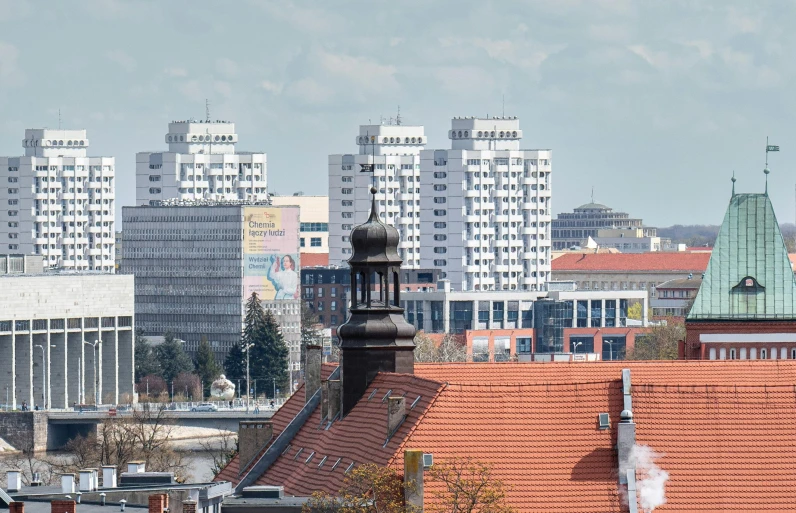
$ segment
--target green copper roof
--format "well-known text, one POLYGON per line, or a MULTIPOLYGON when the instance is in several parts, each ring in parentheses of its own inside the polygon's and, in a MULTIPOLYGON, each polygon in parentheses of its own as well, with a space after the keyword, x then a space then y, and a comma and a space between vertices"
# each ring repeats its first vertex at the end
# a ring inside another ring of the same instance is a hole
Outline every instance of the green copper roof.
POLYGON ((769 198, 766 194, 737 194, 732 197, 721 227, 701 286, 687 320, 709 320, 796 319, 796 282, 784 241, 769 198))

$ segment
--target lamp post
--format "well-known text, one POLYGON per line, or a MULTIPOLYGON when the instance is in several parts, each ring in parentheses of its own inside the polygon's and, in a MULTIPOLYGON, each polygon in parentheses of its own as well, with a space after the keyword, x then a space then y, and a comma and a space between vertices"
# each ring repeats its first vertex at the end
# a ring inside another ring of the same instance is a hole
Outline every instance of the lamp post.
POLYGON ((83 340, 83 344, 93 347, 93 359, 94 375, 95 399, 95 407, 99 408, 100 401, 99 380, 99 376, 97 356, 97 347, 102 341, 98 339, 91 343, 83 340))
POLYGON ((245 346, 246 356, 246 383, 247 389, 246 410, 247 414, 249 412, 250 404, 250 351, 251 347, 253 347, 254 343, 250 343, 245 346))
POLYGON ((614 342, 609 340, 604 340, 603 342, 609 345, 609 350, 610 360, 613 361, 613 346, 614 342))
POLYGON ((577 354, 577 350, 578 346, 582 345, 584 343, 581 341, 576 341, 573 345, 573 353, 577 354))
POLYGON ((42 407, 45 411, 47 409, 45 393, 46 389, 46 384, 45 361, 45 354, 44 347, 38 343, 33 346, 41 349, 42 375, 42 407))

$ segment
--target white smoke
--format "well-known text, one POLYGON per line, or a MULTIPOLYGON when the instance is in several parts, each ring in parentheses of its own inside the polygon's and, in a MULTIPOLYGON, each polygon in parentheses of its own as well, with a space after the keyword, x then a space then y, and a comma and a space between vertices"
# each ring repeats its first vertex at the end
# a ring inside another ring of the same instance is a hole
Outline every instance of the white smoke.
POLYGON ((653 451, 650 447, 643 445, 634 445, 630 453, 630 462, 636 467, 636 486, 638 501, 640 506, 645 513, 649 513, 666 502, 665 493, 665 485, 669 478, 669 474, 654 462, 663 455, 661 455, 653 451))

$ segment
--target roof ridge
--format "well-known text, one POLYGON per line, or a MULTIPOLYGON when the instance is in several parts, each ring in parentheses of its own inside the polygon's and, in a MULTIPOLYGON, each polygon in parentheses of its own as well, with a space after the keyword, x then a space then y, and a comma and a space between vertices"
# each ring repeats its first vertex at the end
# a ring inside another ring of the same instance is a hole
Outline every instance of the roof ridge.
POLYGON ((392 466, 398 454, 402 454, 407 442, 415 431, 416 431, 429 411, 440 396, 443 391, 447 388, 448 384, 444 382, 440 382, 436 393, 430 400, 428 405, 411 428, 398 446, 393 454, 387 462, 387 466, 392 466))

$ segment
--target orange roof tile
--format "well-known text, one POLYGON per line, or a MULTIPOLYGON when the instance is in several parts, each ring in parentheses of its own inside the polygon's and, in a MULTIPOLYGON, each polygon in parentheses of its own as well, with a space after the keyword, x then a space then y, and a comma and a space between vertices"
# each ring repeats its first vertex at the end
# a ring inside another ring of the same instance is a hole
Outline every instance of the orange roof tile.
POLYGON ((710 258, 710 253, 668 252, 652 252, 650 253, 630 254, 626 253, 618 254, 567 254, 553 260, 551 264, 553 272, 572 271, 636 271, 659 272, 675 271, 688 272, 705 272, 710 258))

